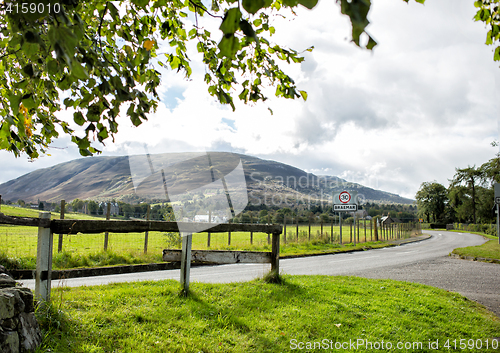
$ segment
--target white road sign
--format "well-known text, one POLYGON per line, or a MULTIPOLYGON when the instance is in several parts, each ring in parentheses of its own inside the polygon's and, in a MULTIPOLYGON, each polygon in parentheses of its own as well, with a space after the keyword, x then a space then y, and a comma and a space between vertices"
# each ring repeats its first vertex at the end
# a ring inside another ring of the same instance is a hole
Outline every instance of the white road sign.
POLYGON ((357 205, 355 204, 335 204, 337 205, 333 205, 333 210, 334 212, 357 211, 357 205))
POLYGON ((343 191, 337 194, 334 194, 333 199, 333 212, 348 212, 357 211, 358 207, 357 202, 357 192, 347 191, 343 191))

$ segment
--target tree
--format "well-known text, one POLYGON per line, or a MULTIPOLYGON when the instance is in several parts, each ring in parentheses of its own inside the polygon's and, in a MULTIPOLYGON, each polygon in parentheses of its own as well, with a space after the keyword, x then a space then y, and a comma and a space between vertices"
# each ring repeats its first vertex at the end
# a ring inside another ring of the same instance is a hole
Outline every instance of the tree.
MULTIPOLYGON (((234 111, 233 94, 246 103, 262 101, 267 98, 261 90, 264 85, 276 87, 275 96, 307 99, 307 92, 298 90, 292 78, 281 70, 278 61, 299 63, 304 60, 297 51, 271 42, 266 38, 276 32, 271 22, 271 13, 287 8, 291 10, 300 5, 312 9, 318 0, 213 0, 210 10, 199 0, 91 0, 8 0, 0 3, 0 149, 11 151, 17 156, 25 152, 31 159, 46 151, 52 141, 59 136, 57 126, 77 144, 82 155, 87 156, 100 151, 90 143, 93 139, 103 144, 114 137, 118 130, 117 116, 122 108, 135 126, 140 125, 157 106, 159 98, 156 90, 160 82, 159 66, 182 72, 188 78, 191 74, 190 61, 186 54, 188 42, 194 41, 206 67, 205 81, 208 85, 208 92, 222 103, 231 105, 234 111), (84 128, 85 134, 79 136, 68 122, 58 119, 55 114, 64 107, 73 110, 74 123, 84 128), (209 21, 218 21, 220 32, 212 34, 203 27, 209 21), (164 42, 168 52, 160 55, 159 48, 164 42), (188 24, 188 17, 194 20, 194 24, 188 24)), ((342 13, 348 16, 352 24, 352 41, 360 47, 360 38, 369 22, 367 18, 371 0, 336 0, 342 13)), ((368 35, 367 49, 372 49, 377 43, 368 35)))
POLYGON ((456 172, 454 177, 450 185, 451 186, 463 185, 464 183, 467 189, 467 193, 471 198, 471 207, 473 223, 476 223, 476 207, 477 203, 476 196, 476 185, 484 183, 484 171, 479 168, 467 166, 469 167, 462 169, 456 168, 456 172))
POLYGON ((494 53, 494 61, 500 61, 500 44, 499 46, 500 38, 500 8, 497 0, 478 0, 473 3, 478 10, 474 18, 475 21, 480 21, 484 22, 489 30, 486 37, 486 44, 496 46, 494 53))
POLYGON ((78 199, 74 199, 71 203, 71 207, 73 212, 77 212, 83 209, 84 205, 84 202, 81 200, 77 198, 78 199))
POLYGON ((435 182, 423 182, 420 187, 416 195, 417 204, 420 215, 427 217, 427 222, 430 222, 430 216, 432 216, 434 222, 438 222, 442 219, 444 215, 445 207, 447 200, 447 192, 446 188, 442 185, 434 181, 435 182))
POLYGON ((92 200, 87 203, 87 207, 90 215, 96 215, 98 211, 99 206, 98 203, 92 200))

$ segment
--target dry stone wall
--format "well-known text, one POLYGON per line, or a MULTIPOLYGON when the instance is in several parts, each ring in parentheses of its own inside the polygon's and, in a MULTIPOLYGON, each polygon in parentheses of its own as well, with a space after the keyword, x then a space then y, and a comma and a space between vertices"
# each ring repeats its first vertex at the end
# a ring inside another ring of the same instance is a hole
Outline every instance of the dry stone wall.
POLYGON ((39 326, 34 313, 34 307, 33 294, 30 289, 21 287, 16 287, 16 282, 8 273, 3 266, 0 266, 0 353, 18 353, 33 352, 41 343, 42 338, 39 326))

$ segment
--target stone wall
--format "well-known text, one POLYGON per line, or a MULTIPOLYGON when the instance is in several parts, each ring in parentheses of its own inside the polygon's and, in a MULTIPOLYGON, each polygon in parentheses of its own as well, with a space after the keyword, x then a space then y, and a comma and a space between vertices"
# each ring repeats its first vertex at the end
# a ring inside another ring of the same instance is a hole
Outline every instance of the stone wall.
POLYGON ((42 338, 39 326, 34 313, 34 307, 33 294, 30 289, 21 287, 16 287, 16 283, 8 273, 3 266, 0 265, 0 353, 16 353, 33 352, 41 343, 42 338))

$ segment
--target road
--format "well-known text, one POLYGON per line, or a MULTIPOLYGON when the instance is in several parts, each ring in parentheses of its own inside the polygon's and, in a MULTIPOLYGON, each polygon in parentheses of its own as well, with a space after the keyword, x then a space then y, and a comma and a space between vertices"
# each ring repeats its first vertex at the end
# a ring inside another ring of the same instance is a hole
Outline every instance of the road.
MULTIPOLYGON (((454 248, 483 244, 485 240, 480 236, 472 234, 441 231, 425 231, 433 237, 427 240, 390 248, 376 249, 367 251, 280 260, 280 269, 282 273, 298 275, 308 274, 329 275, 351 275, 363 277, 403 280, 431 285, 460 293, 483 304, 500 316, 500 265, 452 259, 447 256, 454 248)), ((235 264, 230 265, 191 267, 191 281, 222 283, 250 280, 263 275, 269 271, 270 264, 235 264)), ((53 287, 66 286, 102 285, 110 283, 170 279, 180 280, 180 270, 163 271, 71 279, 52 282, 53 287)), ((22 283, 34 289, 34 280, 26 280, 22 283)))

